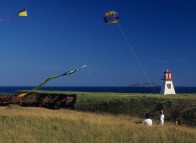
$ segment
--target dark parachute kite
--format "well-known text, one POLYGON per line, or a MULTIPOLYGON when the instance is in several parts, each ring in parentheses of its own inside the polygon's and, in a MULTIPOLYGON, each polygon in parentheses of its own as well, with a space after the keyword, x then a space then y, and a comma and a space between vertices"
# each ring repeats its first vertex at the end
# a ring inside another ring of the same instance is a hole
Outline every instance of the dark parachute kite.
POLYGON ((26 9, 22 9, 22 10, 11 16, 7 16, 6 18, 0 19, 0 22, 6 22, 17 16, 27 16, 27 10, 26 9))
POLYGON ((104 16, 103 18, 106 24, 112 24, 117 23, 120 18, 119 17, 118 13, 114 11, 109 11, 111 12, 107 12, 104 16))

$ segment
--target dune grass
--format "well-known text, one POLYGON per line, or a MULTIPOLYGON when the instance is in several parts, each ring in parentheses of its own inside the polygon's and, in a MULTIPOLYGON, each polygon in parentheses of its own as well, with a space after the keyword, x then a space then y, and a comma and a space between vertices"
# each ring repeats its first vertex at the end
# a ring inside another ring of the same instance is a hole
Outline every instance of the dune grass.
POLYGON ((196 132, 195 128, 189 128, 185 126, 176 126, 172 123, 166 123, 163 127, 159 127, 157 122, 155 120, 152 127, 148 127, 141 125, 139 125, 132 122, 138 120, 138 118, 134 118, 127 116, 117 116, 106 114, 99 114, 83 112, 79 112, 68 110, 50 110, 42 108, 33 108, 31 107, 27 108, 10 105, 9 107, 3 108, 5 107, 0 108, 0 138, 1 142, 10 143, 65 143, 131 143, 148 142, 155 143, 159 142, 166 143, 177 143, 184 142, 189 143, 195 142, 196 138, 196 132))

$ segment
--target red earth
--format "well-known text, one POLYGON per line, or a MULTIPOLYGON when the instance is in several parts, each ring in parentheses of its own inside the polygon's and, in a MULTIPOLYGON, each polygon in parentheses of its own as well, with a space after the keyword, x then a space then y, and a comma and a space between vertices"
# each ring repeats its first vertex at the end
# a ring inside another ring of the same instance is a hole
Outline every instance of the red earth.
POLYGON ((74 109, 74 105, 76 101, 76 95, 74 94, 51 94, 41 93, 43 94, 35 93, 30 93, 24 97, 18 97, 17 95, 11 94, 0 93, 0 106, 4 106, 10 104, 16 104, 22 106, 40 107, 43 107, 52 109, 69 108, 74 109))

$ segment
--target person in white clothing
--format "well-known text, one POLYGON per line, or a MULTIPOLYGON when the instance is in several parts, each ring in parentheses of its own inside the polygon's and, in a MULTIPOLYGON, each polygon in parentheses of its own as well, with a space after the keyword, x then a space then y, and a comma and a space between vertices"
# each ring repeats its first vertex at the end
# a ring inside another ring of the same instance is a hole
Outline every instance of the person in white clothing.
POLYGON ((161 109, 160 114, 160 121, 159 125, 162 126, 164 125, 164 113, 161 109))
POLYGON ((143 119, 142 122, 143 125, 152 126, 152 120, 150 119, 143 119))
POLYGON ((150 118, 150 114, 148 113, 145 114, 145 119, 141 120, 143 121, 135 122, 136 123, 142 123, 144 125, 148 126, 152 126, 152 120, 150 118))

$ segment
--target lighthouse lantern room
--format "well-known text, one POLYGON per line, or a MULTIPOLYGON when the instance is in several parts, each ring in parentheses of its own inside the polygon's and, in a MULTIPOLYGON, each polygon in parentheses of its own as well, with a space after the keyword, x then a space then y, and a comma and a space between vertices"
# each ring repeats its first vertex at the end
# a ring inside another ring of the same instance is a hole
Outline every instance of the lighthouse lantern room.
POLYGON ((175 94, 175 91, 174 86, 172 81, 173 79, 171 75, 171 72, 168 70, 165 72, 164 73, 163 79, 162 77, 163 83, 161 89, 160 94, 164 95, 171 94, 175 94))

